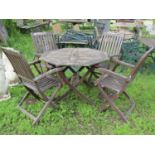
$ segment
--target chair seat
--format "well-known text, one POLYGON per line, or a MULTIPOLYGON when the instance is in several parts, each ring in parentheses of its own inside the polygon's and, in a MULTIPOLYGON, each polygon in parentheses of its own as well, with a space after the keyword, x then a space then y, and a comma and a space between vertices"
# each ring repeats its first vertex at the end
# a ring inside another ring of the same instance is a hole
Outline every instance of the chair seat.
POLYGON ((119 92, 122 90, 122 85, 126 82, 124 78, 120 79, 117 79, 109 75, 105 75, 105 78, 101 80, 100 81, 99 83, 101 87, 105 87, 116 91, 119 92))
MULTIPOLYGON (((60 83, 60 81, 55 78, 51 76, 46 76, 48 75, 44 76, 36 81, 37 85, 41 91, 44 91, 52 87, 55 87, 59 85, 60 83)), ((31 89, 35 91, 37 91, 37 88, 35 87, 36 86, 31 84, 33 83, 23 82, 24 85, 31 89)))

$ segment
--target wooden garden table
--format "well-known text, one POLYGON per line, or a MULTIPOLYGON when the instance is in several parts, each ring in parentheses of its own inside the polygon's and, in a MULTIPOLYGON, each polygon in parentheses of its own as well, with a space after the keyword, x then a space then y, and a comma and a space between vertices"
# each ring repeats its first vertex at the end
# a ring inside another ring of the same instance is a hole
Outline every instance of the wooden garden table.
POLYGON ((40 59, 41 60, 49 64, 53 65, 57 67, 61 67, 63 66, 65 67, 64 71, 62 71, 58 72, 58 75, 61 81, 69 86, 69 90, 59 99, 61 99, 68 95, 71 91, 75 92, 79 97, 85 99, 87 102, 95 104, 94 103, 90 98, 89 98, 77 90, 76 88, 79 84, 84 82, 84 80, 89 74, 89 73, 95 69, 95 65, 104 61, 109 60, 109 58, 107 54, 101 51, 95 49, 85 48, 61 48, 63 49, 59 49, 48 52, 48 54, 46 53, 41 56, 40 59), (85 68, 87 68, 87 72, 82 75, 78 81, 73 83, 65 76, 65 71, 68 69, 72 70, 74 75, 78 73, 71 68, 75 66, 79 67, 78 72, 80 72, 85 68))

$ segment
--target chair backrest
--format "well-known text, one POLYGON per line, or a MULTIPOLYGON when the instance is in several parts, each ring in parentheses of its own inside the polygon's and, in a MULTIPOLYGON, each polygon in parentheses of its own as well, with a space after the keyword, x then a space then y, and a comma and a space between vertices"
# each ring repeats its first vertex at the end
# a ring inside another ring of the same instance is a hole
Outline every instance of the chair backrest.
POLYGON ((37 32, 35 33, 31 33, 32 39, 34 44, 37 51, 37 53, 42 53, 50 51, 57 49, 59 48, 57 47, 56 42, 54 36, 51 32, 37 32))
POLYGON ((124 34, 118 33, 107 32, 103 32, 100 44, 98 49, 102 51, 107 53, 109 57, 115 56, 119 56, 120 55, 121 47, 123 42, 124 36, 124 34))
POLYGON ((155 47, 151 47, 148 51, 144 53, 142 57, 140 58, 138 62, 135 66, 130 75, 130 79, 133 80, 135 77, 138 71, 148 56, 150 54, 154 51, 152 50, 155 50, 155 47))
POLYGON ((24 80, 25 79, 27 79, 31 81, 33 80, 34 76, 27 62, 21 54, 17 51, 12 48, 9 48, 1 47, 2 50, 5 54, 9 60, 13 67, 15 72, 16 72, 20 79, 24 80), (23 77, 24 79, 20 78, 23 77))

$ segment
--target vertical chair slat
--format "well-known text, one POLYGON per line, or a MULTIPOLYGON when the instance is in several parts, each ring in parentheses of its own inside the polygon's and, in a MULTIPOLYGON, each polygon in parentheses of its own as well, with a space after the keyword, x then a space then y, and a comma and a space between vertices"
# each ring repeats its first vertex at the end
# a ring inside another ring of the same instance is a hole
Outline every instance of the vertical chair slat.
MULTIPOLYGON (((116 42, 117 36, 114 36, 114 39, 112 40, 111 51, 110 50, 111 55, 115 55, 116 51, 115 52, 116 42)), ((111 36, 111 38, 112 38, 112 37, 111 36)))
POLYGON ((120 51, 118 48, 119 43, 120 39, 120 37, 119 36, 115 36, 114 40, 115 38, 114 42, 113 40, 114 44, 113 49, 111 53, 111 56, 114 56, 119 55, 120 51))
POLYGON ((3 48, 3 51, 10 61, 13 66, 16 73, 25 77, 29 79, 33 79, 34 77, 34 76, 27 62, 24 58, 25 57, 23 57, 16 51, 10 48, 3 48))

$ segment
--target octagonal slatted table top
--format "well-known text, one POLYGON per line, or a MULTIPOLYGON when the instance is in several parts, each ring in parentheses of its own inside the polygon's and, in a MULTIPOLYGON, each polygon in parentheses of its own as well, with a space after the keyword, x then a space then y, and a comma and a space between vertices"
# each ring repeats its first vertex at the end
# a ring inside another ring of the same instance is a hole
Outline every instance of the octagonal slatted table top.
POLYGON ((89 66, 103 62, 110 59, 109 58, 108 55, 104 52, 95 49, 85 48, 61 48, 63 49, 59 49, 51 51, 44 53, 40 58, 40 60, 42 60, 50 64, 58 66, 89 66))

